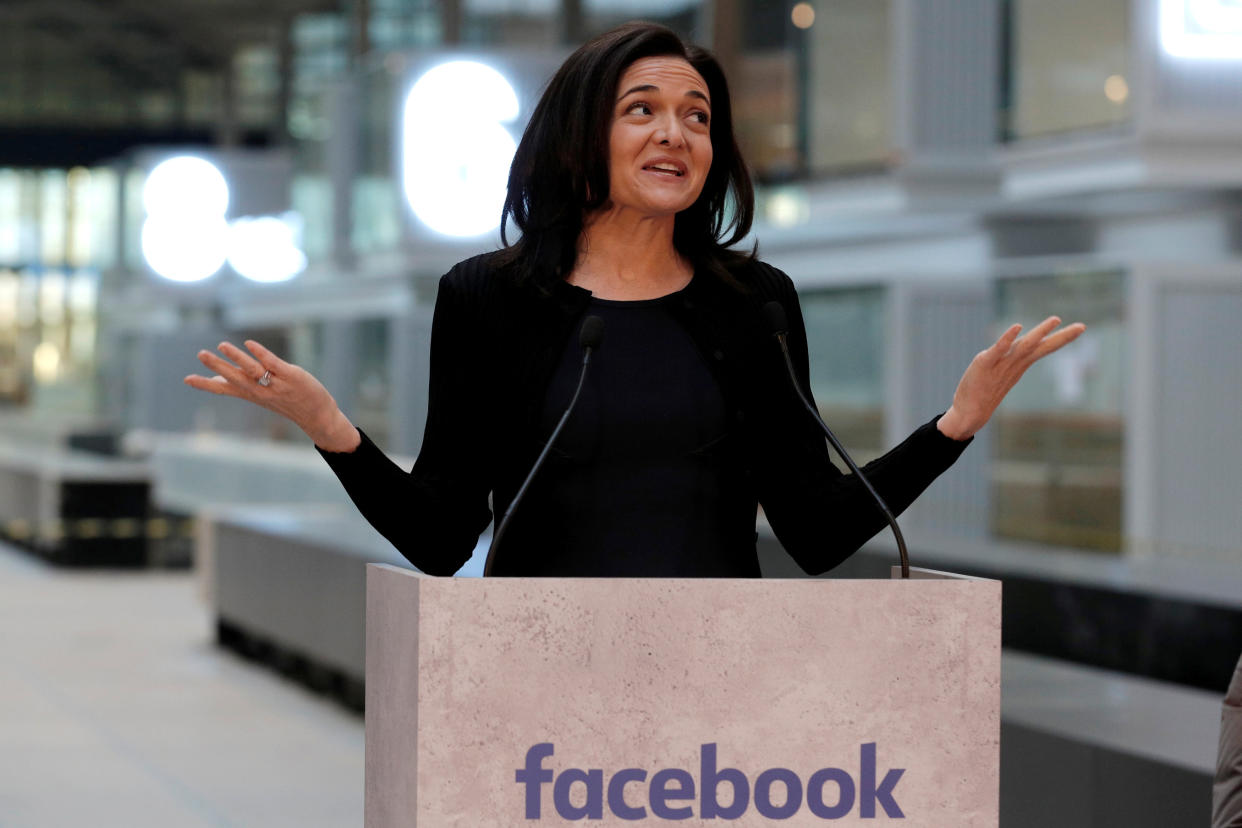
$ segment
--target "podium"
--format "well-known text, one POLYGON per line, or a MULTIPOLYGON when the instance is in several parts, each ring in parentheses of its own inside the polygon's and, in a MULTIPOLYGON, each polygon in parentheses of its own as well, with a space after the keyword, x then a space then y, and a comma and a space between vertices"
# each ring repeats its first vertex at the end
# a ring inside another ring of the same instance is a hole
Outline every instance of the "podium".
POLYGON ((365 814, 366 826, 509 828, 524 825, 739 825, 836 825, 997 826, 999 802, 1001 583, 914 570, 910 580, 782 580, 525 578, 461 579, 432 577, 386 565, 370 565, 367 572, 365 814))

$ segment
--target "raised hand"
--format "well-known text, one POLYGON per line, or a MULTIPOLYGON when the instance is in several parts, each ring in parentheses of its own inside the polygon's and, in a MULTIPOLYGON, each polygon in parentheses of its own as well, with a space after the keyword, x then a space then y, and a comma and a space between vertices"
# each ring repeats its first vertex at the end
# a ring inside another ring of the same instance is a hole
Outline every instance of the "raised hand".
POLYGON ((990 347, 976 355, 966 370, 955 391, 952 405, 936 424, 939 430, 951 438, 963 440, 973 435, 986 424, 1000 403, 1032 364, 1074 340, 1085 331, 1085 325, 1078 322, 1056 331, 1061 322, 1060 318, 1054 316, 1046 319, 1019 339, 1022 325, 1014 324, 990 347))
POLYGON ((199 360, 217 375, 210 378, 194 374, 185 377, 183 383, 200 390, 246 400, 287 418, 309 435, 316 444, 330 451, 353 451, 359 440, 356 430, 340 410, 331 394, 313 375, 298 366, 281 359, 255 340, 245 340, 248 353, 227 342, 220 343, 218 349, 224 357, 203 349, 197 353, 199 360))

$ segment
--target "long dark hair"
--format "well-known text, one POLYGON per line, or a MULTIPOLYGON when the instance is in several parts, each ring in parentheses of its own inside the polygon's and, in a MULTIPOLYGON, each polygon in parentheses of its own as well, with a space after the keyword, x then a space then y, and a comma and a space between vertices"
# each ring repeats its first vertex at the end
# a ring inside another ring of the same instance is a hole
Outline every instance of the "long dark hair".
POLYGON ((670 56, 684 58, 706 81, 712 105, 710 126, 713 160, 699 198, 675 217, 674 246, 695 268, 709 271, 735 285, 730 266, 755 258, 753 249, 748 253, 727 249, 748 235, 754 215, 753 187, 734 135, 728 86, 720 65, 709 51, 683 41, 674 31, 656 24, 634 21, 599 35, 576 50, 552 77, 528 123, 512 162, 501 222, 501 238, 505 245, 503 258, 517 280, 545 287, 568 276, 576 263, 579 239, 586 215, 606 204, 609 197, 609 146, 616 89, 626 68, 641 58, 670 56), (510 244, 505 228, 510 219, 522 235, 510 244))

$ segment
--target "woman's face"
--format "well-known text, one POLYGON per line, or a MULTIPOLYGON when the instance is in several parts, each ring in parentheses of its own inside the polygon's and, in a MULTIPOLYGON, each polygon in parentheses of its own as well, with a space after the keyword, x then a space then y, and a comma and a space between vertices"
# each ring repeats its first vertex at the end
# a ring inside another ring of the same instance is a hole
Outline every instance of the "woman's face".
POLYGON ((688 62, 678 57, 651 57, 638 60, 627 68, 619 81, 610 136, 610 204, 612 208, 629 208, 647 216, 672 215, 691 206, 697 199, 704 185, 712 160, 710 133, 711 102, 706 82, 688 62))

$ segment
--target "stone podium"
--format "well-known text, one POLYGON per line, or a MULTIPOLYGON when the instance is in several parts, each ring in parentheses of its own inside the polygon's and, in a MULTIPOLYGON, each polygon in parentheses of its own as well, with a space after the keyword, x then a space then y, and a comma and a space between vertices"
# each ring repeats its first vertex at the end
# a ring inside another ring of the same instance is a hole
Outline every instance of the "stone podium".
POLYGON ((904 580, 829 580, 437 578, 386 565, 367 567, 366 666, 366 826, 505 828, 524 825, 734 824, 847 825, 994 826, 998 825, 1001 583, 982 579, 921 577, 904 580))

